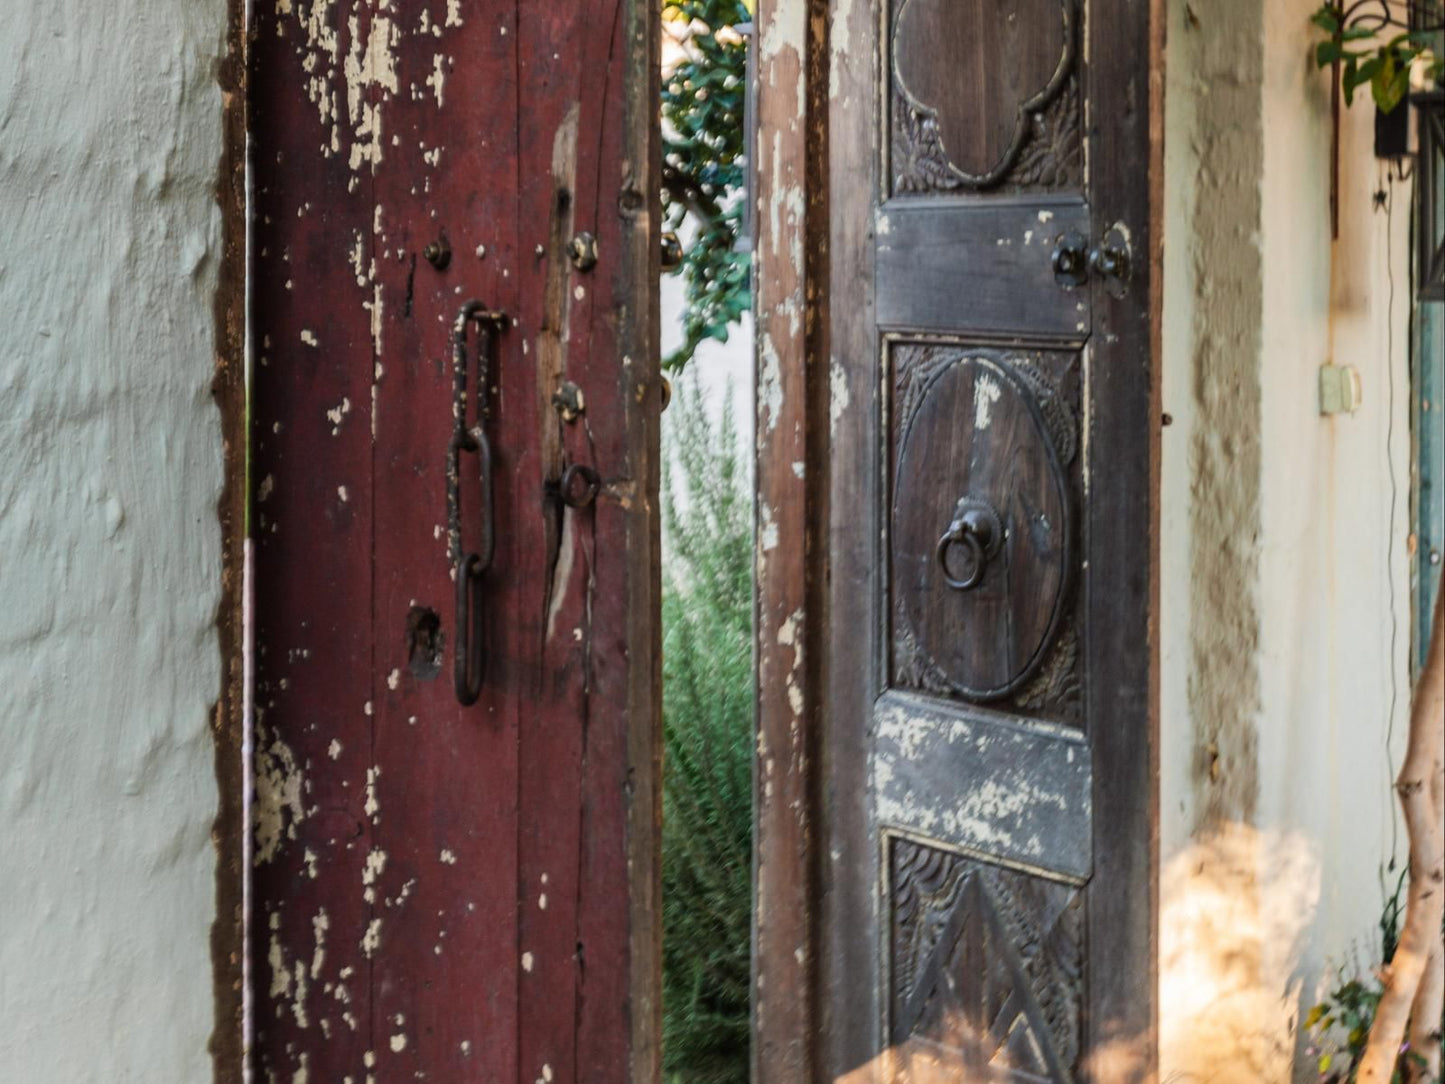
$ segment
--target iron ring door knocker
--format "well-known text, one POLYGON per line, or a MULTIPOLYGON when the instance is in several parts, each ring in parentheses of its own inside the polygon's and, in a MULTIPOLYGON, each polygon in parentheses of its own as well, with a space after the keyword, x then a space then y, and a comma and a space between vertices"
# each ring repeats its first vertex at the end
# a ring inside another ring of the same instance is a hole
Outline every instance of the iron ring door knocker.
POLYGON ((936 557, 947 585, 955 590, 966 591, 976 588, 983 580, 988 563, 999 551, 1002 545, 1004 533, 1001 520, 992 507, 985 502, 971 497, 964 497, 958 502, 953 519, 937 544, 936 557), (967 566, 963 576, 956 576, 950 566, 950 557, 955 546, 966 551, 967 566))
POLYGON ((454 655, 454 682, 457 699, 464 707, 475 703, 480 695, 484 668, 483 641, 485 627, 482 602, 482 580, 494 557, 495 529, 492 482, 492 451, 485 429, 485 402, 490 379, 490 356, 495 334, 505 323, 505 314, 488 309, 480 300, 470 300, 460 308, 453 330, 453 429, 449 443, 446 470, 448 518, 448 549, 456 585, 456 625, 454 655), (481 499, 481 529, 478 549, 464 553, 462 534, 461 458, 464 452, 478 457, 481 499), (475 322, 478 328, 476 391, 471 398, 476 405, 474 426, 467 425, 467 343, 469 326, 475 322))

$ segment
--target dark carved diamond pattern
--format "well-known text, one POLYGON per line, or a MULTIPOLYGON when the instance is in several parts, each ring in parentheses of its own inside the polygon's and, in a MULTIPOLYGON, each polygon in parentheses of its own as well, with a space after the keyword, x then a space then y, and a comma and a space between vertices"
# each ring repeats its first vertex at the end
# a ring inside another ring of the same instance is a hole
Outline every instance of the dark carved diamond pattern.
POLYGON ((902 1059, 925 1062, 952 1078, 1050 1082, 1071 1081, 1079 1059, 1083 981, 1083 897, 1077 888, 958 856, 905 839, 891 841, 892 953, 891 1039, 902 1059))

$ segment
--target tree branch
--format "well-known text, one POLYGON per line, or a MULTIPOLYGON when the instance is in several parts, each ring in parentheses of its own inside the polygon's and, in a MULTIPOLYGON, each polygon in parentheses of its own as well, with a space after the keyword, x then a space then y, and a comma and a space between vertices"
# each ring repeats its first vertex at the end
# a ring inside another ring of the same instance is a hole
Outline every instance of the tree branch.
POLYGON ((1442 922, 1445 918, 1445 735, 1445 592, 1443 588, 1437 597, 1426 663, 1417 685, 1411 713, 1407 755, 1396 785, 1408 832, 1410 848, 1410 871, 1404 927, 1388 972, 1357 1079, 1364 1084, 1389 1084, 1397 1064, 1407 1027, 1410 1023, 1411 1051, 1433 1061, 1435 1075, 1439 1069, 1439 1044, 1429 1038, 1439 1028, 1442 989, 1442 922))
POLYGON ((701 222, 704 229, 712 225, 722 213, 716 201, 707 195, 698 181, 690 175, 669 164, 664 164, 662 171, 662 187, 672 199, 680 203, 701 222))

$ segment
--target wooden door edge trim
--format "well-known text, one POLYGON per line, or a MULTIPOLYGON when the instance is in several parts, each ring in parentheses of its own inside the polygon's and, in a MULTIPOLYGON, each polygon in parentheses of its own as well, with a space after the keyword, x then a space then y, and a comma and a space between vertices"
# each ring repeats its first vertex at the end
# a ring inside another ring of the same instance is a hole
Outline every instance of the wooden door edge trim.
MULTIPOLYGON (((817 958, 820 941, 815 892, 822 876, 821 728, 827 714, 825 672, 830 410, 828 380, 828 71, 831 16, 826 0, 782 0, 758 5, 756 40, 802 41, 806 57, 762 53, 758 63, 758 164, 753 211, 758 233, 754 249, 757 419, 756 468, 755 653, 757 757, 755 761, 752 1069, 754 1082, 820 1080, 819 1033, 822 1021, 817 958), (770 237, 769 210, 791 195, 805 213, 782 223, 779 237, 770 237), (798 310, 807 313, 791 336, 775 337, 798 310), (781 910, 792 920, 781 930, 771 917, 781 910), (779 498, 795 498, 785 524, 779 498), (761 1010, 759 991, 774 998, 761 1010), (772 991, 784 992, 789 1003, 780 1005, 772 991)), ((1147 628, 1148 664, 1146 755, 1151 791, 1145 833, 1151 858, 1147 888, 1150 937, 1146 950, 1154 988, 1144 993, 1148 1026, 1142 1041, 1145 1063, 1131 1079, 1156 1080, 1158 1031, 1159 651, 1162 316, 1165 15, 1163 0, 1149 0, 1148 73, 1149 464, 1147 628)))
POLYGON ((1149 179, 1148 186, 1149 232, 1150 439, 1149 444, 1149 574, 1147 590, 1149 661, 1147 700, 1148 730, 1148 770, 1152 785, 1147 844, 1151 858, 1148 891, 1151 935, 1147 950, 1154 983, 1150 992, 1150 1021, 1148 1082, 1157 1081, 1159 1048, 1160 825, 1161 651, 1160 639, 1163 379, 1163 315, 1165 190, 1164 186, 1166 29, 1167 19, 1166 0, 1149 0, 1148 98, 1149 120, 1149 179))
POLYGON ((825 535, 828 519, 828 189, 827 164, 828 62, 828 0, 776 0, 760 4, 756 14, 757 133, 753 193, 757 423, 755 533, 755 706, 752 1057, 752 1081, 798 1082, 815 1076, 819 1016, 816 903, 819 868, 817 740, 821 711, 826 555, 808 546, 825 535))
POLYGON ((222 141, 215 192, 221 223, 221 256, 213 308, 214 375, 211 392, 220 414, 224 486, 216 508, 221 530, 220 598, 216 616, 222 677, 212 709, 212 736, 218 803, 211 834, 216 856, 214 911, 209 937, 212 969, 212 1031, 208 1045, 214 1082, 225 1084, 243 1079, 247 1052, 245 1029, 245 901, 250 874, 246 842, 245 791, 249 765, 245 753, 245 603, 247 587, 248 432, 246 375, 248 239, 247 175, 248 79, 244 0, 227 0, 225 54, 215 75, 222 94, 222 141))
POLYGON ((661 257, 657 210, 660 206, 660 23, 655 6, 646 0, 626 0, 622 32, 627 51, 623 117, 624 160, 632 172, 623 182, 624 202, 616 211, 624 217, 626 242, 618 270, 621 297, 647 298, 646 303, 623 305, 617 337, 622 358, 645 359, 633 368, 640 395, 627 396, 627 429, 645 452, 636 469, 645 498, 629 518, 628 547, 643 550, 630 574, 631 592, 628 643, 646 643, 650 649, 629 655, 627 757, 633 784, 627 814, 628 873, 630 1079, 641 1083, 662 1080, 662 917, 661 850, 663 745, 661 710, 662 672, 660 526, 660 417, 662 397, 659 304, 661 257))

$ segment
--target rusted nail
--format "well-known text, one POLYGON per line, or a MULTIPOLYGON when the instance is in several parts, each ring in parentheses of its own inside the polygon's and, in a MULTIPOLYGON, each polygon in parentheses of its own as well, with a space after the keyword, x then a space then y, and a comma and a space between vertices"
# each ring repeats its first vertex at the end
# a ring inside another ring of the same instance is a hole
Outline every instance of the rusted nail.
POLYGON ((444 270, 449 264, 451 257, 451 250, 445 234, 438 239, 428 244, 423 251, 423 257, 438 271, 444 270))
POLYGON ((585 402, 582 390, 574 382, 564 381, 553 395, 552 402, 564 422, 571 423, 585 411, 585 402))
POLYGON ((580 271, 590 271, 597 263, 597 248, 595 238, 589 232, 581 231, 569 242, 568 253, 575 267, 580 271))
POLYGON ((671 402, 672 394, 672 387, 670 381, 666 376, 661 376, 661 410, 666 411, 671 402))

